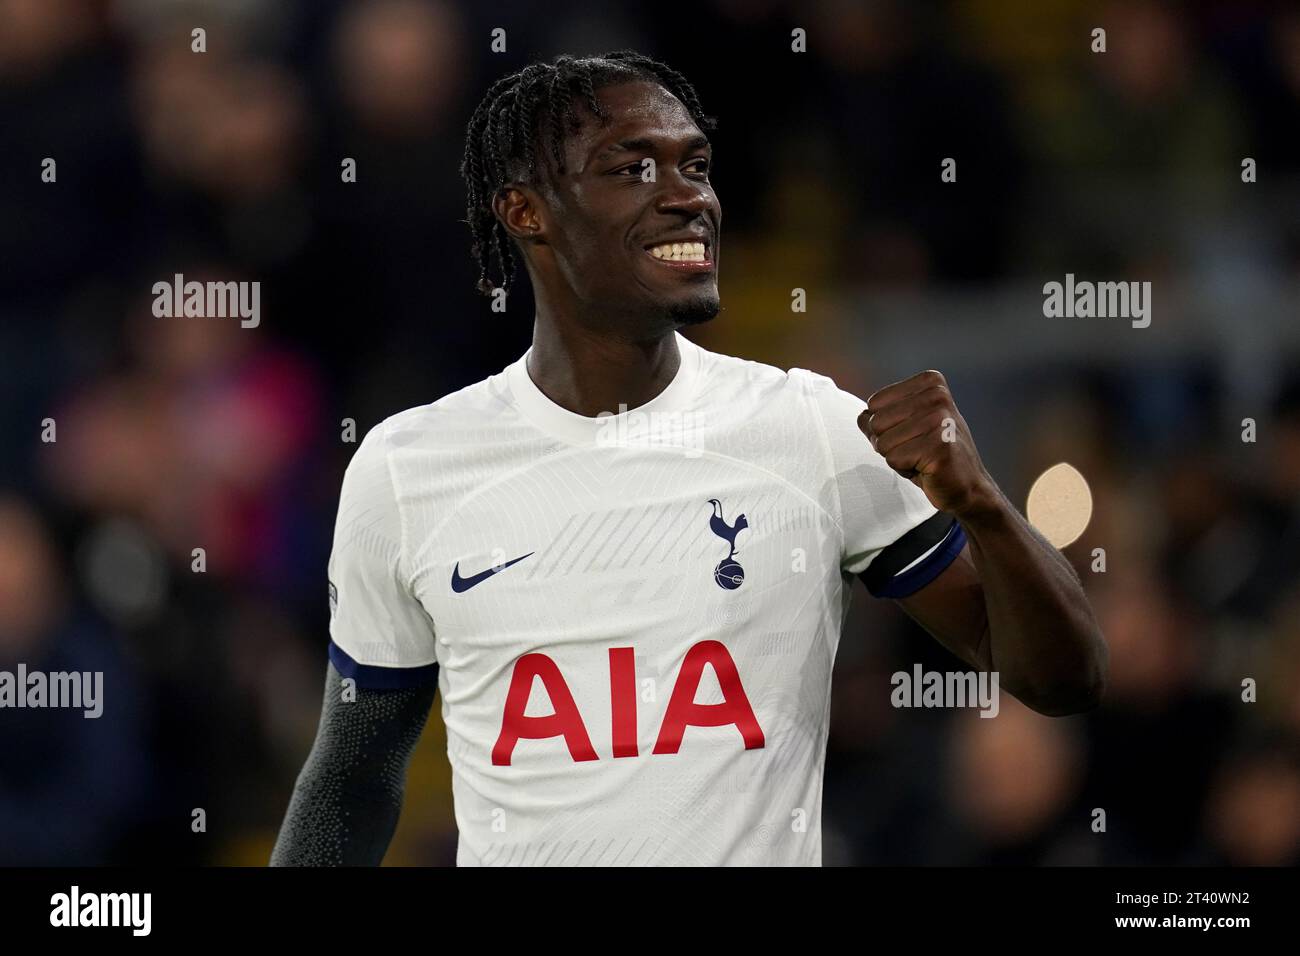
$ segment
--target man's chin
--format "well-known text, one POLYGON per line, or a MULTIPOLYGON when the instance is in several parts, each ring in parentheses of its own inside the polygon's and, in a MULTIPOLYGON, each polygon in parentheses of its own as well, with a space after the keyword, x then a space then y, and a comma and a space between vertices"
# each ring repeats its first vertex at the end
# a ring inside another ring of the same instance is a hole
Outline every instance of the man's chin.
POLYGON ((669 307, 669 316, 676 323, 686 326, 700 325, 711 320, 717 316, 721 309, 720 297, 715 293, 711 293, 676 302, 669 307))

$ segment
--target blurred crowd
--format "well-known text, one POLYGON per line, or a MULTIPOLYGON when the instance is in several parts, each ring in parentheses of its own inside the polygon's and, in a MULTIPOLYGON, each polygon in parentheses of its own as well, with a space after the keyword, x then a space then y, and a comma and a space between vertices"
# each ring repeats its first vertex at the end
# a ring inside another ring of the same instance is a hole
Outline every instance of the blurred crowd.
MULTIPOLYGON (((529 345, 532 310, 525 287, 499 315, 475 292, 459 167, 465 121, 491 81, 540 57, 634 47, 683 71, 719 122, 714 179, 724 208, 723 315, 694 335, 705 347, 779 365, 815 368, 864 393, 892 370, 844 348, 845 329, 870 332, 876 300, 978 304, 1006 288, 1074 273, 1156 281, 1210 305, 1210 346, 1135 363, 1059 350, 1021 376, 1016 341, 988 340, 985 351, 1003 376, 963 378, 968 392, 1015 386, 1016 412, 966 414, 975 435, 999 433, 987 466, 1016 502, 1046 466, 1067 459, 1088 478, 1096 506, 1088 531, 1066 550, 1086 583, 1112 650, 1109 696, 1097 713, 1059 721, 1037 716, 1004 695, 1000 717, 890 707, 891 672, 960 665, 891 605, 858 593, 837 661, 824 803, 827 864, 1300 863, 1300 351, 1251 330, 1255 302, 1300 319, 1300 9, 1284 2, 1090 3, 702 0, 675 18, 660 5, 362 0, 0 0, 0 668, 104 671, 105 716, 87 721, 76 711, 0 711, 0 864, 264 863, 319 717, 327 635, 326 567, 340 476, 355 446, 343 435, 496 373, 529 345), (262 282, 262 323, 154 317, 151 287, 174 276, 262 282), (1252 337, 1267 367, 1227 361, 1213 337, 1252 337), (805 287, 815 307, 792 317, 789 288, 805 287), (957 183, 939 184, 940 159, 958 158, 957 183), (1242 158, 1258 160, 1258 184, 1241 183, 1242 158), (1239 420, 1257 418, 1258 442, 1242 443, 1239 420), (793 28, 807 30, 808 53, 790 53, 793 28), (1090 51, 1095 26, 1107 28, 1107 53, 1090 51), (490 51, 493 28, 506 29, 506 52, 490 51), (342 182, 343 159, 356 160, 357 182, 342 182), (1092 571, 1094 548, 1105 548, 1107 571, 1092 571), (205 29, 206 52, 192 52, 194 28, 205 29)), ((454 862, 455 833, 441 724, 436 709, 413 766, 391 864, 454 862)))

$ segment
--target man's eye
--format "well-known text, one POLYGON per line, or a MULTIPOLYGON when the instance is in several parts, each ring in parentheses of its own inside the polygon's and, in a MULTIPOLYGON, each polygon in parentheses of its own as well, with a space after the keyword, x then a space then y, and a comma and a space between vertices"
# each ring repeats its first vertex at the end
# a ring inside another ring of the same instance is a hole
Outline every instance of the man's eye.
MULTIPOLYGON (((701 158, 688 163, 683 169, 687 174, 707 177, 710 170, 710 163, 708 159, 701 158)), ((647 167, 643 160, 614 170, 611 175, 632 177, 641 177, 647 167)))

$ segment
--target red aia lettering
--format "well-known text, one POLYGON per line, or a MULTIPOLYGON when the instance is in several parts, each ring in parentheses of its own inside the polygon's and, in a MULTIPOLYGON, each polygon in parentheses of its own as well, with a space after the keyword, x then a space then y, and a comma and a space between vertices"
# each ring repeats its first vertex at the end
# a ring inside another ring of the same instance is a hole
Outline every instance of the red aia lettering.
POLYGON ((544 654, 533 653, 522 656, 516 663, 507 696, 501 732, 493 749, 492 760, 493 765, 509 765, 512 752, 519 739, 541 739, 563 735, 574 761, 598 759, 568 686, 555 662, 544 654), (554 714, 538 717, 528 717, 524 713, 534 677, 540 677, 555 710, 554 714))
POLYGON ((630 648, 610 648, 609 653, 613 757, 634 757, 639 755, 637 740, 637 706, 635 689, 634 650, 630 648))
MULTIPOLYGON (((685 658, 671 694, 653 754, 677 754, 687 726, 737 726, 747 750, 765 747, 765 738, 746 695, 734 661, 724 645, 717 641, 703 641, 691 647, 685 658), (721 703, 704 705, 693 702, 706 664, 713 667, 724 699, 721 703)), ((568 685, 555 662, 544 654, 526 654, 516 662, 506 700, 501 731, 492 753, 492 764, 509 766, 514 749, 519 739, 541 739, 563 735, 574 761, 598 759, 568 685), (550 715, 532 718, 524 714, 534 677, 540 677, 556 712, 550 715)), ((610 648, 609 653, 612 752, 614 757, 638 757, 634 648, 610 648)))
POLYGON ((746 695, 734 662, 724 645, 717 641, 704 641, 695 645, 688 651, 673 690, 653 753, 677 753, 687 725, 714 727, 735 724, 740 731, 747 750, 765 747, 764 737, 746 695), (705 663, 713 667, 724 698, 721 703, 708 705, 698 704, 694 701, 705 663))

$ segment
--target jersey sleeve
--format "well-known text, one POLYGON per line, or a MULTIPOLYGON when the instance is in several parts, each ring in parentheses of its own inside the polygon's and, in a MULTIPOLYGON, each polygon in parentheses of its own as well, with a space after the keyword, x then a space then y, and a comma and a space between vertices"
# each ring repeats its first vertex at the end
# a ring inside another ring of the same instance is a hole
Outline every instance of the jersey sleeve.
POLYGON ((871 595, 896 599, 913 593, 938 576, 955 558, 966 542, 963 530, 953 517, 934 508, 920 488, 891 469, 857 425, 857 419, 867 402, 838 387, 829 377, 810 372, 811 391, 829 447, 830 475, 829 499, 843 533, 842 572, 861 576, 871 595))
POLYGON ((433 622, 411 590, 405 564, 401 514, 387 455, 384 423, 366 434, 347 468, 343 479, 328 570, 330 610, 330 659, 342 676, 355 679, 358 687, 380 689, 412 687, 437 679, 436 641, 433 622))

